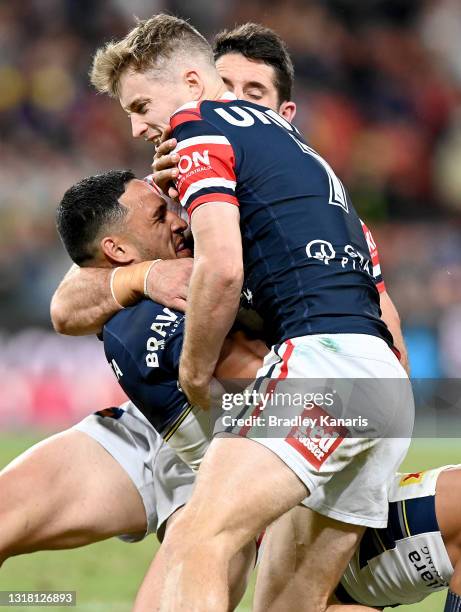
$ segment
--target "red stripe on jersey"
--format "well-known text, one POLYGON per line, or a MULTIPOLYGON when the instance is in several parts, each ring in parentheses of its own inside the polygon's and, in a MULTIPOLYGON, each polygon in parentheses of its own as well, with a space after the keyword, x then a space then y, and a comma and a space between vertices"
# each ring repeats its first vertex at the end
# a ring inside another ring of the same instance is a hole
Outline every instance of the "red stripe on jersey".
MULTIPOLYGON (((282 360, 283 361, 279 376, 275 379, 271 379, 268 384, 266 394, 270 396, 272 395, 276 387, 278 382, 286 378, 288 373, 288 362, 294 350, 294 346, 290 340, 285 341, 286 349, 283 355, 282 360)), ((238 436, 246 436, 248 432, 251 427, 250 425, 246 425, 239 431, 238 436)), ((261 401, 255 408, 250 416, 251 420, 260 412, 261 401)))
POLYGON ((380 281, 376 286, 378 290, 379 293, 382 293, 386 291, 386 289, 384 281, 380 281))
MULTIPOLYGON (((224 180, 235 182, 236 178, 234 168, 235 161, 233 148, 229 145, 222 145, 212 143, 208 145, 202 144, 189 147, 180 152, 181 157, 178 165, 180 174, 176 182, 176 186, 181 204, 191 213, 197 205, 215 200, 214 193, 205 196, 199 193, 205 185, 201 187, 199 182, 208 180, 207 188, 215 190, 219 195, 218 201, 226 201, 238 205, 236 198, 232 193, 223 198, 223 194, 219 191, 219 187, 224 187, 220 183, 224 180), (188 189, 194 185, 198 186, 195 194, 187 196, 188 189)), ((232 184, 229 189, 234 189, 232 184)))
POLYGON ((194 200, 193 204, 187 209, 190 218, 194 210, 202 204, 216 202, 225 202, 233 205, 240 206, 237 198, 229 194, 217 193, 210 193, 201 196, 194 200))
POLYGON ((376 243, 370 230, 363 221, 361 221, 362 227, 368 247, 371 259, 373 265, 379 265, 379 255, 376 243))
POLYGON ((212 143, 189 146, 179 151, 180 159, 178 163, 178 167, 180 172, 177 185, 181 197, 187 188, 195 182, 207 178, 211 178, 215 177, 235 181, 236 179, 234 168, 235 159, 233 150, 230 145, 222 145, 212 143), (183 182, 187 183, 183 191, 183 182), (202 160, 208 160, 208 165, 202 160))
POLYGON ((188 122, 194 121, 198 121, 203 120, 199 111, 194 111, 191 109, 186 109, 182 111, 179 111, 170 118, 170 126, 172 130, 176 129, 178 126, 188 122))

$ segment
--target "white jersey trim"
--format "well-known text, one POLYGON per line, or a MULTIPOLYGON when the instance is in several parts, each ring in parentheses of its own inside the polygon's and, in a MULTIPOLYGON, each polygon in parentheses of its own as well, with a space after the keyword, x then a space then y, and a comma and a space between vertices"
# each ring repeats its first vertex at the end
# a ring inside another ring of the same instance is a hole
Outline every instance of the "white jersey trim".
POLYGON ((226 179, 214 178, 209 178, 200 180, 189 186, 180 202, 184 207, 187 206, 188 200, 196 193, 202 189, 213 187, 222 187, 230 189, 235 189, 236 185, 236 181, 226 179))
POLYGON ((198 137, 193 137, 180 142, 175 149, 173 153, 177 153, 189 147, 203 144, 206 145, 216 144, 219 145, 230 145, 230 143, 225 136, 196 136, 198 137))

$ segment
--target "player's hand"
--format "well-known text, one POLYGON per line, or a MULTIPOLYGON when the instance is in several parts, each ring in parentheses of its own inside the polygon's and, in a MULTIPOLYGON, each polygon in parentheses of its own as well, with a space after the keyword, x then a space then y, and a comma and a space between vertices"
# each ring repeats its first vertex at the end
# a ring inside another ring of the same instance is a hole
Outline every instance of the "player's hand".
POLYGON ((152 165, 153 175, 153 179, 156 185, 166 194, 173 199, 177 198, 179 194, 174 186, 174 182, 179 174, 178 164, 180 157, 177 153, 172 153, 177 144, 177 140, 168 138, 171 134, 171 128, 167 127, 163 133, 161 138, 161 142, 156 149, 152 165))
POLYGON ((178 381, 181 389, 187 397, 191 405, 200 407, 204 410, 209 410, 211 405, 210 390, 210 386, 209 382, 201 385, 197 383, 197 379, 193 376, 189 376, 187 372, 180 365, 179 372, 179 377, 178 381))
POLYGON ((159 261, 152 266, 147 277, 146 284, 147 294, 149 298, 170 308, 182 311, 186 311, 186 303, 188 288, 193 266, 193 258, 182 258, 180 259, 159 261))

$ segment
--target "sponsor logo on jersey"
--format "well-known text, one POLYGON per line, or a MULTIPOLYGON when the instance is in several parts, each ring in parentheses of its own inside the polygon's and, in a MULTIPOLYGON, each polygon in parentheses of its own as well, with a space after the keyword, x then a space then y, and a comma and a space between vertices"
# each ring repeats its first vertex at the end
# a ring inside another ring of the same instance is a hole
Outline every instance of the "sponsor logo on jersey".
POLYGON ((146 366, 154 368, 159 366, 159 360, 158 351, 165 349, 166 340, 165 339, 173 333, 177 328, 182 319, 169 309, 165 307, 162 312, 156 316, 149 329, 154 333, 147 339, 146 346, 147 351, 146 358, 146 366))
POLYGON ((327 241, 323 240, 312 240, 307 244, 306 249, 306 253, 309 258, 314 258, 322 262, 327 265, 329 264, 329 261, 335 257, 336 253, 331 243, 327 241))
MULTIPOLYGON (((351 245, 348 244, 343 247, 344 255, 339 255, 338 260, 343 269, 361 270, 372 276, 376 273, 380 275, 380 270, 376 270, 372 269, 370 258, 363 254, 351 245)), ((308 258, 316 259, 329 266, 330 260, 334 259, 337 253, 330 242, 321 239, 317 239, 309 242, 306 247, 306 253, 308 258)))
POLYGON ((419 483, 421 482, 424 476, 425 472, 421 470, 421 472, 414 473, 410 473, 403 475, 399 483, 400 488, 401 487, 419 483))
POLYGON ((320 425, 318 424, 330 419, 328 413, 315 405, 311 408, 305 409, 301 418, 302 423, 310 422, 317 424, 311 425, 295 425, 284 440, 291 446, 301 454, 312 466, 318 470, 323 464, 334 452, 349 433, 346 427, 334 425, 320 425))
POLYGON ((418 550, 414 550, 408 553, 408 558, 419 577, 428 589, 440 589, 448 586, 445 580, 441 577, 436 568, 430 551, 428 546, 423 546, 418 550))
POLYGON ((196 169, 201 167, 210 168, 209 150, 198 151, 196 150, 191 152, 191 155, 184 154, 180 158, 178 165, 179 172, 182 174, 186 174, 190 172, 194 168, 196 169))

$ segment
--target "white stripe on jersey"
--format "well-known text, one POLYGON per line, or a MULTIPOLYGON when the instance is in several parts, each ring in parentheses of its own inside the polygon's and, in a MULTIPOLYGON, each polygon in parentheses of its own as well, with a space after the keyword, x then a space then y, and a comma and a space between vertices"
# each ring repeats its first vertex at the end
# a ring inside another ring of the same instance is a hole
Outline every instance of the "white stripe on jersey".
POLYGON ((182 206, 186 207, 189 199, 197 192, 203 189, 211 187, 222 187, 231 189, 235 189, 236 185, 236 181, 233 181, 216 177, 212 177, 198 181, 189 186, 184 195, 181 199, 182 206))
POLYGON ((381 275, 381 269, 379 264, 373 266, 373 277, 375 278, 381 275))
POLYGON ((177 113, 181 111, 189 109, 198 108, 199 104, 199 102, 197 101, 193 101, 186 103, 176 109, 172 115, 173 116, 177 113))
POLYGON ((185 140, 180 142, 172 153, 177 153, 188 147, 204 144, 205 145, 210 145, 214 144, 221 145, 230 145, 230 143, 225 136, 197 136, 185 140))

